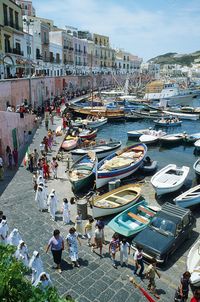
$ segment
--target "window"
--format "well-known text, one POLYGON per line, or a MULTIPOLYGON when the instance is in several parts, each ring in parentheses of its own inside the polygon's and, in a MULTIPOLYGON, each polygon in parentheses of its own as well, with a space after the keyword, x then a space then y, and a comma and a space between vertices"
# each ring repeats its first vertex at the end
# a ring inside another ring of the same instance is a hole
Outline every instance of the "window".
POLYGON ((27 49, 27 55, 30 56, 31 54, 31 48, 28 44, 27 49))
POLYGON ((4 25, 8 25, 8 18, 7 9, 7 5, 3 4, 3 9, 4 21, 4 25))
POLYGON ((9 14, 10 26, 13 27, 14 27, 13 16, 13 9, 11 8, 9 8, 9 14))
POLYGON ((126 65, 124 64, 123 64, 123 65, 124 70, 126 65))
POLYGON ((18 12, 15 11, 15 28, 19 30, 19 16, 18 12))
POLYGON ((11 52, 10 43, 9 37, 10 39, 10 37, 6 35, 4 37, 5 51, 7 53, 11 52))
POLYGON ((86 46, 84 46, 84 54, 86 54, 86 46))

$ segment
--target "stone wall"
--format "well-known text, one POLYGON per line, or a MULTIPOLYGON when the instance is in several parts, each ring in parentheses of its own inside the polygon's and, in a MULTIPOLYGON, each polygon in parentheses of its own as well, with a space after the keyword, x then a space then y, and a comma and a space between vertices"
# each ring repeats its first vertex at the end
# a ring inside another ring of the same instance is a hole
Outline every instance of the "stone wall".
POLYGON ((8 101, 12 105, 16 106, 22 104, 25 99, 29 100, 29 87, 31 83, 32 101, 32 105, 37 107, 38 105, 42 105, 45 100, 49 99, 54 96, 62 94, 64 88, 67 91, 73 91, 92 88, 92 81, 93 79, 93 88, 104 87, 110 85, 115 82, 112 75, 97 75, 92 78, 89 76, 74 76, 52 77, 37 77, 29 79, 18 79, 0 80, 0 110, 4 111, 7 107, 8 101))

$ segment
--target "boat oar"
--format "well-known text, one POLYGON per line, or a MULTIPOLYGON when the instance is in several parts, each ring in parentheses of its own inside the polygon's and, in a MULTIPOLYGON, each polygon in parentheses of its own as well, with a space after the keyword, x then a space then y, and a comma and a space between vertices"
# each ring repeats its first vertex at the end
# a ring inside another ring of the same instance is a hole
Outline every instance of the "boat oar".
POLYGON ((136 283, 136 282, 133 277, 130 277, 129 280, 136 288, 138 288, 147 299, 149 302, 156 302, 143 287, 136 283))

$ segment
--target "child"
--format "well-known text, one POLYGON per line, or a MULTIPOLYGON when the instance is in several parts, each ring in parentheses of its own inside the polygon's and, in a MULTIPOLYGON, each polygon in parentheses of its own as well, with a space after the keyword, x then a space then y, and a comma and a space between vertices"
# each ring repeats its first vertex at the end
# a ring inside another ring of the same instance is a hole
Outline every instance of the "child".
POLYGON ((84 239, 85 237, 83 235, 83 230, 82 219, 82 215, 80 211, 78 211, 78 213, 75 219, 75 227, 76 231, 81 238, 84 239))
POLYGON ((156 292, 155 275, 156 275, 156 273, 159 278, 161 277, 159 272, 157 271, 156 266, 157 262, 155 258, 154 259, 153 257, 152 262, 147 268, 146 276, 149 280, 148 289, 149 290, 153 293, 156 298, 160 298, 158 294, 156 292))
POLYGON ((130 245, 126 240, 124 237, 120 243, 120 263, 122 267, 123 263, 124 261, 127 266, 128 264, 128 255, 130 255, 130 245))
POLYGON ((87 245, 90 246, 91 246, 91 239, 93 234, 92 233, 92 224, 94 221, 94 219, 93 218, 89 218, 89 219, 85 226, 85 233, 88 239, 88 241, 87 245))
POLYGON ((111 253, 112 263, 113 267, 116 268, 117 268, 116 264, 115 257, 117 251, 120 250, 119 239, 119 235, 116 233, 114 233, 109 245, 109 253, 111 253))
POLYGON ((97 228, 96 229, 94 233, 94 244, 91 249, 92 252, 94 252, 94 249, 98 249, 99 247, 100 251, 100 257, 102 257, 102 250, 104 239, 104 232, 100 225, 96 225, 97 228))
POLYGON ((70 213, 69 206, 67 198, 64 198, 63 201, 63 223, 65 224, 69 224, 70 222, 70 213))

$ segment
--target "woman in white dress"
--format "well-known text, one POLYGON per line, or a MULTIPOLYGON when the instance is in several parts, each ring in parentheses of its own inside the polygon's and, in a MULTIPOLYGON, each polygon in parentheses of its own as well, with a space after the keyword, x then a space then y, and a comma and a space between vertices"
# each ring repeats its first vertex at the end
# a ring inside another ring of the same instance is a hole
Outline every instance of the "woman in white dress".
POLYGON ((45 198, 45 191, 44 193, 43 188, 42 186, 38 186, 35 197, 35 201, 36 201, 40 212, 41 211, 42 211, 47 209, 46 199, 45 198))
POLYGON ((44 270, 43 267, 43 263, 40 256, 38 251, 34 251, 29 263, 29 267, 32 271, 32 284, 37 280, 40 275, 44 270))
POLYGON ((51 218, 51 219, 55 221, 55 216, 57 209, 57 199, 54 194, 55 193, 51 193, 49 196, 47 203, 47 205, 48 205, 51 218))
POLYGON ((42 290, 45 291, 48 287, 52 287, 52 282, 49 276, 50 275, 45 272, 42 272, 34 283, 33 285, 36 287, 38 287, 42 290))
POLYGON ((65 224, 69 224, 70 222, 70 215, 69 204, 67 198, 64 198, 63 201, 63 223, 65 224))
POLYGON ((22 240, 22 238, 18 230, 19 229, 14 228, 10 234, 7 239, 7 243, 9 244, 17 247, 18 246, 20 241, 22 240))
POLYGON ((69 254, 69 256, 72 262, 72 266, 74 267, 75 266, 80 267, 79 263, 78 262, 78 242, 80 246, 81 244, 81 243, 78 237, 78 234, 76 233, 76 229, 73 227, 69 229, 69 233, 66 238, 69 254))
POLYGON ((24 266, 28 267, 29 265, 29 260, 28 249, 24 241, 22 240, 20 240, 19 244, 15 253, 15 258, 16 256, 17 260, 23 261, 21 262, 25 265, 24 266))

